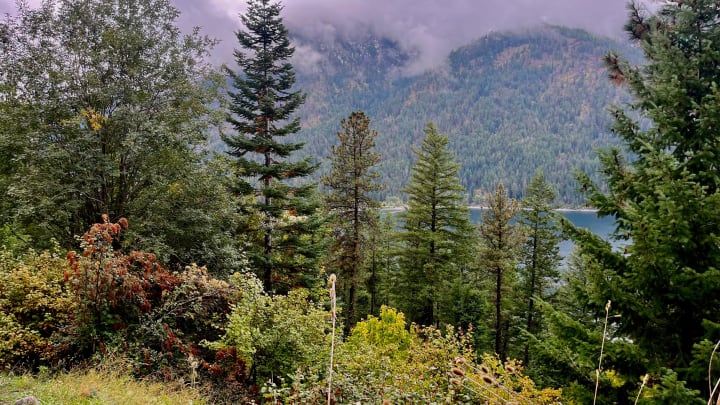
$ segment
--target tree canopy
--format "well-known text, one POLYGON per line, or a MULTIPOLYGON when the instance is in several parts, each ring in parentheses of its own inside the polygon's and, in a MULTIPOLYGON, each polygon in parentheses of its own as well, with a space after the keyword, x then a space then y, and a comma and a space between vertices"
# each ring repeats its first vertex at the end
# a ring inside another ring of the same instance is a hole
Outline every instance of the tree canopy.
POLYGON ((240 71, 226 70, 234 88, 230 93, 230 114, 227 120, 234 132, 222 136, 236 165, 237 181, 232 187, 237 194, 254 196, 251 207, 259 214, 259 220, 249 224, 246 233, 251 235, 248 256, 268 291, 286 291, 293 286, 309 284, 303 277, 309 275, 317 250, 313 245, 312 230, 317 227, 313 216, 318 205, 312 198, 316 184, 308 182, 298 185, 299 180, 315 171, 317 166, 308 159, 292 161, 291 155, 302 148, 304 144, 288 142, 285 137, 300 131, 299 117, 291 117, 306 98, 300 90, 291 91, 296 78, 293 68, 288 61, 295 52, 280 14, 283 6, 266 0, 249 0, 247 12, 240 17, 245 28, 237 31, 236 35, 240 48, 233 53, 240 71))

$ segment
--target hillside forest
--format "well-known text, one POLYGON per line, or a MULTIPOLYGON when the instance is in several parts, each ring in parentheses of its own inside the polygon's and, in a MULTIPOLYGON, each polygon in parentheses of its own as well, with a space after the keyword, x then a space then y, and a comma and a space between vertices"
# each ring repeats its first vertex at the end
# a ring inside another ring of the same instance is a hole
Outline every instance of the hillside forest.
MULTIPOLYGON (((220 403, 699 404, 720 402, 720 311, 720 136, 720 9, 715 1, 662 2, 653 12, 630 2, 625 29, 633 45, 605 50, 600 71, 596 62, 547 63, 577 48, 596 49, 611 42, 574 29, 547 26, 534 33, 496 33, 451 52, 447 66, 412 77, 399 75, 387 58, 410 58, 391 42, 370 41, 357 60, 374 55, 384 62, 357 69, 331 69, 313 81, 295 71, 293 44, 311 41, 286 29, 282 4, 269 0, 248 0, 236 32, 235 63, 218 68, 207 61, 216 40, 178 27, 179 11, 167 0, 49 0, 34 8, 24 1, 0 25, 0 403, 129 403, 128 391, 141 403, 220 403), (563 219, 555 209, 569 205, 588 206, 615 220, 615 232, 608 241, 563 219), (480 223, 470 222, 469 202, 485 206, 480 223), (558 245, 571 239, 575 251, 563 261, 558 245), (591 155, 583 145, 612 137, 591 155), (442 108, 449 93, 462 107, 442 108), (583 164, 571 165, 568 157, 581 151, 583 164), (487 154, 501 159, 495 171, 487 154), (551 138, 568 133, 561 146, 551 138), (573 181, 558 175, 574 169, 573 181), (388 208, 386 199, 403 204, 388 208)), ((348 64, 342 41, 329 53, 348 64)))

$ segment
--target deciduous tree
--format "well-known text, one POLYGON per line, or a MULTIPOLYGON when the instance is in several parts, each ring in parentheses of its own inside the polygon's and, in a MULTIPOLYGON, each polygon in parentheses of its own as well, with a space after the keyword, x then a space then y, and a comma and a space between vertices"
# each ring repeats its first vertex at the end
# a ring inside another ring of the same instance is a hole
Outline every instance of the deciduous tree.
POLYGON ((165 246, 164 256, 181 261, 189 261, 187 252, 201 250, 199 245, 209 234, 203 228, 209 223, 216 229, 227 220, 224 191, 206 180, 211 176, 204 169, 203 146, 207 139, 207 130, 219 116, 209 106, 218 99, 217 88, 222 79, 204 59, 214 42, 195 31, 184 36, 175 24, 180 13, 166 0, 59 0, 44 2, 35 10, 25 2, 18 2, 17 15, 6 19, 2 25, 0 47, 0 157, 0 184, 4 221, 12 221, 42 245, 54 237, 67 247, 105 212, 112 219, 127 217, 134 223, 137 240, 156 239, 165 246), (149 218, 159 202, 166 203, 171 198, 176 212, 187 214, 163 217, 170 227, 182 227, 188 238, 178 241, 149 224, 149 218), (201 188, 205 199, 192 196, 201 188))

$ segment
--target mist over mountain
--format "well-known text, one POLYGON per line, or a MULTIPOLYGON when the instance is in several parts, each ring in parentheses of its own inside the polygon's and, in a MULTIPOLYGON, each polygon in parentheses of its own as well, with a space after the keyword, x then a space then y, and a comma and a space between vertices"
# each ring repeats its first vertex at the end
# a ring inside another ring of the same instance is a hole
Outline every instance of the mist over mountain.
POLYGON ((425 125, 431 120, 450 137, 451 146, 462 166, 460 177, 470 196, 482 196, 503 182, 513 197, 520 197, 531 177, 541 168, 559 191, 561 204, 582 205, 573 173, 577 169, 593 174, 599 167, 595 150, 617 143, 617 139, 609 133, 610 117, 606 110, 609 105, 627 100, 623 92, 608 81, 601 59, 608 50, 616 50, 636 61, 640 60, 640 52, 625 43, 579 30, 554 26, 545 26, 537 29, 514 32, 494 32, 456 49, 437 67, 420 73, 412 68, 422 52, 390 39, 373 35, 326 37, 296 35, 297 55, 293 62, 298 70, 298 87, 307 92, 307 101, 301 112, 303 129, 298 138, 306 144, 303 152, 320 160, 330 155, 330 146, 335 143, 340 120, 356 110, 363 110, 372 118, 372 127, 380 133, 376 144, 384 159, 378 169, 389 188, 380 197, 401 196, 413 162, 412 147, 419 145, 425 125))

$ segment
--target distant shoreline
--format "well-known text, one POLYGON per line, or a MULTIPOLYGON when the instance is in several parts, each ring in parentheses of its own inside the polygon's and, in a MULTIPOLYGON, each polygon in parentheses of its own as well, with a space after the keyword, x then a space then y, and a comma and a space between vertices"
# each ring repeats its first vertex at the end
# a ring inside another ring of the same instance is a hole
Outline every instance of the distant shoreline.
MULTIPOLYGON (((594 212, 594 213, 598 212, 598 209, 592 208, 558 208, 553 210, 557 212, 594 212)), ((399 206, 392 206, 384 207, 380 208, 381 211, 390 212, 396 212, 405 211, 408 207, 404 205, 399 206)), ((477 205, 471 205, 467 207, 472 210, 487 210, 489 207, 477 205)))

